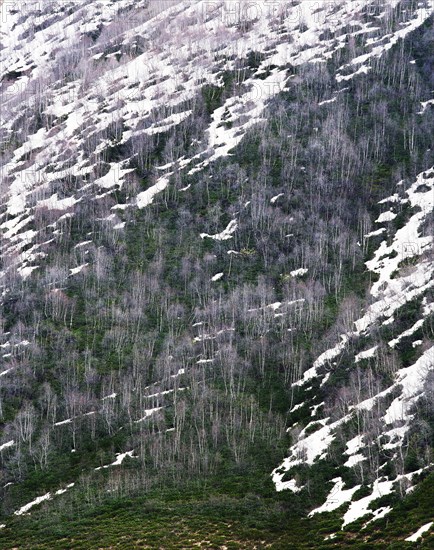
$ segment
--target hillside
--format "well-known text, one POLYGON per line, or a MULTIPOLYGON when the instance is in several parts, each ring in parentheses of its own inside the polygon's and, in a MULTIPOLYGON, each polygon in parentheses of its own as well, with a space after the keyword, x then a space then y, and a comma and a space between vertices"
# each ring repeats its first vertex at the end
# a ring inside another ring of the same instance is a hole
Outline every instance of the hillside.
POLYGON ((0 324, 0 548, 411 548, 429 548, 433 541, 434 353, 434 281, 433 234, 434 184, 434 3, 408 0, 267 1, 239 3, 225 0, 55 0, 48 2, 3 2, 0 32, 1 305, 0 324))

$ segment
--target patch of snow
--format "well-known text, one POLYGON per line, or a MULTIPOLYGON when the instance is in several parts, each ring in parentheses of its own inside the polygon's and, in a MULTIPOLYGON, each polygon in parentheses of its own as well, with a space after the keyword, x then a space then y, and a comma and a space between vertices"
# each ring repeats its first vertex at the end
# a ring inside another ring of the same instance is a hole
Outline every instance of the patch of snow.
POLYGON ((368 238, 381 235, 383 233, 387 231, 385 227, 383 227, 373 231, 372 231, 364 236, 364 238, 368 238))
POLYGON ((434 522, 430 522, 422 526, 412 535, 406 538, 405 541, 410 542, 417 542, 417 540, 423 536, 423 534, 429 531, 434 522))
POLYGON ((105 189, 110 189, 116 186, 122 187, 123 180, 125 175, 134 171, 133 169, 122 169, 122 163, 110 163, 110 169, 108 173, 104 176, 96 180, 95 180, 94 184, 105 189))
POLYGON ((92 244, 92 241, 90 240, 85 241, 81 242, 74 246, 75 249, 83 247, 89 244, 92 244))
POLYGON ((129 208, 131 206, 128 204, 117 204, 113 206, 112 205, 111 210, 125 210, 129 208))
POLYGON ((367 350, 361 352, 355 356, 355 361, 356 363, 364 359, 375 357, 378 346, 377 345, 367 350))
MULTIPOLYGON (((349 507, 343 518, 344 520, 342 528, 349 524, 370 513, 374 513, 374 519, 379 519, 378 515, 376 516, 375 512, 369 509, 370 504, 377 499, 383 496, 390 494, 395 483, 402 479, 412 480, 410 479, 420 471, 397 476, 397 478, 393 480, 389 480, 381 481, 378 479, 373 482, 371 494, 359 500, 352 502, 349 507)), ((384 513, 384 508, 382 508, 377 514, 384 513)), ((386 514, 389 510, 388 508, 386 514)))
POLYGON ((84 269, 90 264, 86 263, 74 268, 70 268, 70 276, 76 275, 77 274, 84 270, 84 269))
POLYGON ((62 199, 58 199, 58 194, 56 193, 49 198, 44 200, 38 201, 37 207, 45 207, 51 210, 65 210, 72 207, 73 205, 80 201, 72 197, 62 199))
POLYGON ((273 480, 275 484, 276 491, 278 492, 289 489, 290 490, 294 493, 297 493, 301 491, 304 487, 305 486, 299 486, 298 487, 296 479, 292 479, 288 481, 282 481, 281 479, 282 476, 277 477, 273 478, 273 480))
POLYGON ((393 348, 394 347, 404 338, 410 336, 415 333, 418 329, 422 327, 424 323, 424 319, 420 319, 410 328, 402 333, 396 338, 390 341, 389 341, 388 345, 393 348))
POLYGON ((397 214, 396 214, 391 211, 386 211, 388 212, 381 213, 375 222, 378 223, 379 223, 389 222, 396 218, 397 214))
POLYGON ((185 370, 186 369, 183 368, 179 369, 177 373, 171 376, 171 378, 176 378, 180 376, 185 374, 185 370))
POLYGON ((153 203, 155 196, 161 192, 166 189, 169 183, 169 178, 163 175, 155 184, 145 191, 138 194, 136 198, 137 207, 141 209, 153 203))
POLYGON ((59 426, 71 423, 72 421, 72 419, 70 418, 62 421, 57 422, 53 425, 58 426, 59 426))
POLYGON ((327 382, 329 379, 331 375, 331 373, 329 372, 327 372, 324 377, 320 384, 320 387, 324 386, 327 382))
POLYGON ((358 454, 351 455, 348 459, 344 464, 345 467, 351 468, 355 466, 357 464, 367 459, 360 453, 356 453, 358 454))
POLYGON ((363 435, 357 435, 346 443, 347 450, 343 454, 351 455, 358 452, 364 445, 363 442, 363 435))
POLYGON ((25 279, 29 277, 34 270, 38 269, 39 266, 25 266, 27 267, 22 267, 17 269, 18 273, 19 272, 23 279, 25 279))
POLYGON ((11 440, 5 443, 0 445, 0 452, 4 450, 5 449, 12 447, 15 443, 15 441, 13 440, 11 440))
MULTIPOLYGON (((162 409, 164 407, 157 407, 150 409, 146 409, 144 412, 144 416, 141 418, 135 421, 135 423, 139 423, 142 422, 151 416, 156 412, 162 409)), ((155 394, 152 396, 144 396, 147 397, 154 397, 162 394, 155 394)))
POLYGON ((316 416, 318 409, 324 405, 325 403, 326 402, 322 402, 318 404, 311 407, 311 417, 316 416))
POLYGON ((428 106, 434 106, 434 99, 430 99, 432 100, 429 100, 422 102, 421 103, 422 108, 421 111, 418 112, 418 114, 424 114, 424 113, 428 106))
POLYGON ((363 530, 368 525, 373 522, 384 517, 392 511, 392 509, 389 505, 385 507, 381 507, 373 512, 373 517, 362 526, 363 530))
POLYGON ((308 272, 308 269, 306 268, 299 268, 299 269, 291 271, 290 274, 292 277, 296 277, 303 276, 308 272))
POLYGON ((116 453, 116 459, 113 463, 99 467, 95 468, 95 471, 121 465, 126 457, 134 458, 138 458, 134 456, 134 450, 132 450, 124 453, 116 453))
POLYGON ((113 393, 111 394, 106 396, 100 399, 102 400, 113 399, 117 397, 117 393, 113 393))
POLYGON ((55 493, 55 495, 60 495, 66 493, 68 489, 74 487, 75 483, 71 483, 67 485, 66 488, 57 490, 55 493))
POLYGON ((272 197, 270 200, 270 203, 273 204, 281 197, 284 196, 284 193, 281 193, 277 195, 272 197))
POLYGON ((355 76, 363 74, 367 74, 370 70, 372 68, 367 66, 363 65, 361 67, 354 72, 348 75, 339 75, 341 74, 336 75, 336 81, 339 82, 351 80, 355 76))
POLYGON ((382 449, 389 450, 396 448, 401 446, 403 440, 406 433, 409 429, 409 425, 404 425, 384 432, 384 436, 389 438, 389 442, 382 445, 382 449))
POLYGON ((232 220, 222 232, 217 234, 211 235, 206 233, 202 233, 200 234, 200 238, 204 239, 205 238, 210 238, 217 241, 221 241, 228 240, 233 238, 233 234, 236 230, 238 226, 237 222, 236 220, 232 220))
POLYGON ((335 429, 344 422, 344 418, 339 420, 329 425, 325 425, 306 437, 300 437, 296 444, 291 447, 291 453, 289 457, 285 458, 281 465, 273 471, 272 476, 274 482, 277 490, 282 490, 286 488, 292 488, 281 480, 284 474, 281 473, 282 468, 285 472, 299 464, 305 464, 312 465, 316 459, 320 460, 325 457, 325 452, 335 438, 333 431, 335 429))
POLYGON ((385 424, 390 424, 394 422, 407 420, 412 417, 409 412, 412 407, 420 396, 424 386, 426 378, 429 372, 434 370, 434 346, 426 350, 423 354, 412 366, 401 369, 395 375, 396 380, 394 386, 401 386, 402 390, 400 395, 396 397, 387 410, 384 418, 385 424))
POLYGON ((36 499, 29 503, 23 506, 18 510, 13 513, 18 516, 24 514, 30 510, 34 506, 39 504, 44 501, 51 499, 51 493, 46 493, 46 494, 36 498, 36 499))
MULTIPOLYGON (((0 372, 0 377, 2 377, 4 376, 13 370, 15 369, 13 368, 9 368, 4 371, 0 372)), ((4 358, 11 356, 13 354, 7 354, 3 355, 3 359, 4 358)))
POLYGON ((318 375, 318 369, 322 366, 338 356, 344 349, 349 339, 348 335, 341 335, 341 342, 337 344, 332 348, 327 350, 320 355, 315 361, 312 367, 303 373, 303 377, 298 381, 292 384, 294 386, 300 386, 305 384, 314 378, 318 375))
MULTIPOLYGON (((153 398, 171 394, 175 392, 176 391, 184 391, 189 388, 183 387, 179 387, 181 388, 165 390, 160 392, 148 395, 144 395, 144 398, 153 398)), ((154 412, 162 408, 163 407, 161 407, 154 409, 150 409, 149 411, 145 411, 148 415, 148 416, 154 412)))
MULTIPOLYGON (((424 178, 424 174, 420 173, 416 180, 406 192, 412 208, 418 209, 401 229, 397 230, 390 246, 384 240, 376 251, 373 259, 365 263, 368 269, 380 275, 379 280, 373 284, 371 292, 373 296, 379 296, 379 289, 384 287, 385 282, 387 287, 383 290, 383 299, 370 307, 372 314, 374 308, 379 311, 387 309, 397 309, 399 305, 398 296, 405 295, 404 302, 410 299, 408 290, 404 292, 405 277, 395 279, 391 277, 403 260, 420 256, 425 248, 432 245, 432 236, 420 236, 420 230, 421 226, 434 209, 434 178, 424 178), (420 193, 416 191, 422 183, 426 185, 430 192, 420 193), (392 307, 392 301, 396 303, 396 307, 392 307)), ((427 262, 421 261, 415 268, 409 279, 415 289, 420 289, 431 280, 432 265, 427 262)))
POLYGON ((336 101, 337 97, 332 98, 327 100, 324 100, 318 103, 318 106, 322 106, 323 105, 332 103, 336 101))
POLYGON ((425 317, 431 314, 432 313, 434 313, 434 302, 428 303, 426 298, 425 296, 422 302, 423 310, 423 314, 425 317))
POLYGON ((369 509, 369 505, 375 500, 383 496, 388 494, 392 491, 392 487, 395 481, 379 481, 378 479, 374 481, 371 494, 359 500, 352 502, 344 517, 343 527, 372 512, 369 509))
POLYGON ((345 503, 351 501, 353 494, 362 486, 357 485, 349 489, 343 489, 345 484, 340 476, 331 480, 335 485, 331 490, 325 502, 319 507, 313 510, 309 514, 309 518, 318 513, 330 512, 337 509, 345 503))
POLYGON ((378 204, 384 204, 390 202, 394 203, 398 202, 402 201, 401 200, 398 194, 396 193, 379 201, 378 204))

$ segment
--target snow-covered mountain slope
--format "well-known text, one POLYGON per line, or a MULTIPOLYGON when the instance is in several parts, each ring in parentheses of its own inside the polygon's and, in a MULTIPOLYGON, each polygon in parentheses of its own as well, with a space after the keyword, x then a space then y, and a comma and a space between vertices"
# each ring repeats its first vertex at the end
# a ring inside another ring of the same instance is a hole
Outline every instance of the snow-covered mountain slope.
POLYGON ((110 147, 127 145, 136 139, 166 132, 191 117, 195 97, 206 83, 223 88, 225 71, 235 70, 238 62, 256 51, 263 59, 248 77, 240 73, 238 92, 213 111, 210 124, 203 129, 202 137, 191 149, 196 153, 188 158, 168 158, 164 166, 155 166, 150 187, 141 193, 127 195, 125 203, 115 204, 106 220, 121 230, 123 210, 131 206, 145 207, 166 188, 175 170, 193 174, 228 152, 241 141, 247 129, 259 123, 269 100, 290 86, 294 67, 307 63, 323 63, 353 40, 348 61, 337 67, 336 78, 343 88, 354 75, 369 72, 371 63, 428 18, 433 7, 430 2, 422 3, 394 27, 390 16, 397 0, 376 4, 374 10, 366 0, 326 2, 256 2, 247 6, 231 2, 180 2, 142 24, 141 7, 147 3, 124 0, 120 2, 106 1, 51 2, 44 8, 40 2, 22 2, 19 9, 5 1, 2 6, 2 49, 0 53, 2 108, 2 141, 7 145, 13 142, 13 152, 2 168, 2 204, 3 255, 7 269, 16 269, 23 277, 33 272, 46 254, 46 248, 55 242, 62 223, 71 216, 77 203, 109 197, 133 176, 129 158, 116 162, 105 162, 110 147), (32 226, 36 210, 50 210, 50 232, 43 234, 32 226))
POLYGON ((393 481, 384 478, 383 470, 391 461, 398 469, 404 470, 403 451, 405 439, 411 429, 419 401, 431 393, 434 352, 433 342, 423 338, 423 326, 432 322, 434 306, 432 289, 434 285, 434 269, 432 243, 432 217, 434 206, 434 170, 420 173, 417 179, 406 191, 401 180, 397 186, 397 193, 380 201, 383 207, 389 207, 375 220, 382 230, 365 235, 366 240, 381 237, 381 242, 370 260, 366 262, 367 268, 379 276, 370 289, 371 302, 362 316, 354 322, 354 331, 342 335, 338 344, 322 353, 314 363, 312 368, 304 372, 302 379, 293 385, 303 388, 314 383, 322 387, 325 394, 338 368, 355 371, 359 363, 366 368, 357 370, 358 383, 351 392, 338 396, 335 403, 341 404, 339 412, 332 412, 330 407, 326 408, 329 415, 325 417, 318 410, 324 403, 309 402, 314 419, 299 434, 289 456, 273 474, 277 490, 289 489, 298 493, 302 487, 294 478, 284 481, 295 467, 302 464, 312 464, 327 457, 332 443, 343 426, 357 426, 356 434, 346 444, 344 455, 344 466, 356 469, 369 458, 374 446, 382 458, 376 466, 377 479, 373 481, 371 496, 352 501, 353 495, 361 485, 345 490, 342 478, 337 478, 326 502, 311 513, 331 511, 348 502, 353 502, 344 516, 344 525, 370 513, 374 513, 374 519, 384 516, 391 508, 369 509, 370 502, 391 492, 394 484, 400 484, 405 480, 410 482, 415 473, 399 473, 393 481), (408 366, 393 373, 391 383, 386 388, 380 387, 367 367, 375 363, 385 347, 394 348, 401 342, 418 350, 417 359, 408 366), (381 338, 381 327, 394 327, 396 313, 407 304, 415 301, 420 301, 420 314, 417 321, 388 342, 381 338), (397 205, 407 205, 410 211, 407 222, 397 231, 389 222, 395 218, 397 205), (317 427, 313 432, 307 432, 308 427, 317 427))
POLYGON ((434 286, 433 261, 434 158, 432 154, 432 47, 433 1, 303 0, 236 2, 229 0, 51 0, 1 4, 0 51, 0 203, 2 315, 0 321, 0 456, 4 463, 4 517, 15 518, 95 485, 101 493, 124 495, 166 475, 208 475, 231 462, 238 473, 264 444, 271 457, 270 473, 278 499, 284 494, 304 502, 311 496, 311 474, 326 485, 306 508, 311 518, 338 510, 342 529, 362 518, 363 525, 390 515, 395 505, 381 497, 408 493, 431 469, 434 286), (31 477, 38 468, 57 472, 46 484, 31 477))

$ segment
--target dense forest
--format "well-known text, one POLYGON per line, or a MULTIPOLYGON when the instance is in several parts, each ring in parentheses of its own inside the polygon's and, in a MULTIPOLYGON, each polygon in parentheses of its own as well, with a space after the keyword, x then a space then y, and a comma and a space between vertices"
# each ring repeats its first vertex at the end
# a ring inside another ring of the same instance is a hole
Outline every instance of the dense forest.
POLYGON ((432 245, 434 196, 434 19, 432 2, 344 0, 252 2, 55 0, 1 4, 1 141, 0 480, 0 548, 392 548, 415 546, 408 538, 423 526, 417 548, 432 545, 434 414, 434 262, 432 245))

